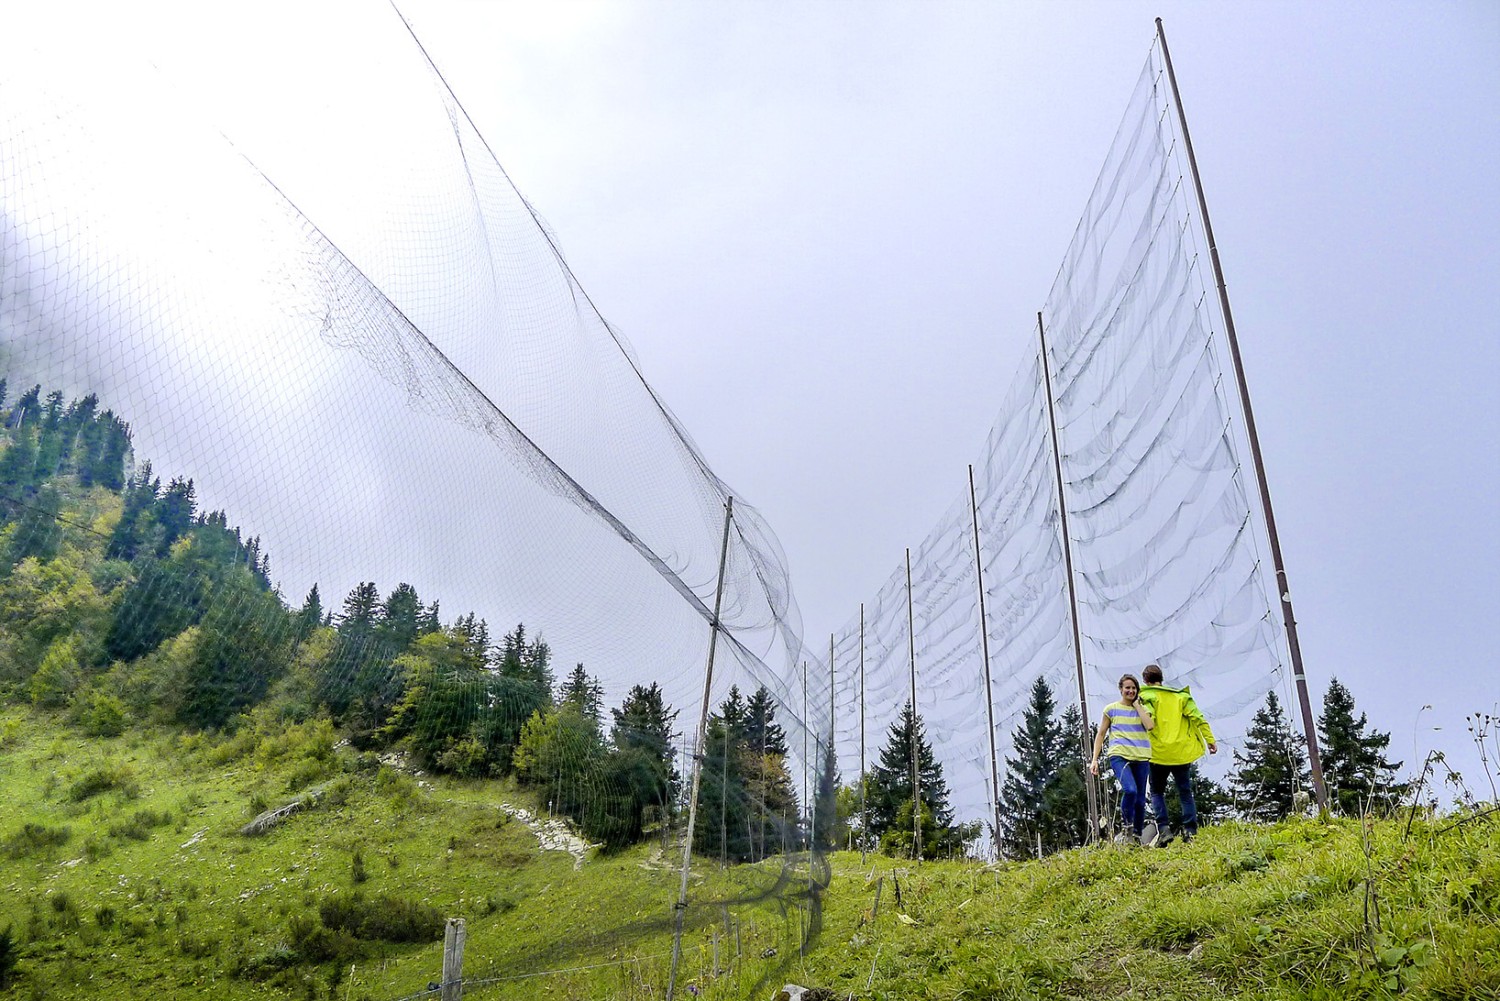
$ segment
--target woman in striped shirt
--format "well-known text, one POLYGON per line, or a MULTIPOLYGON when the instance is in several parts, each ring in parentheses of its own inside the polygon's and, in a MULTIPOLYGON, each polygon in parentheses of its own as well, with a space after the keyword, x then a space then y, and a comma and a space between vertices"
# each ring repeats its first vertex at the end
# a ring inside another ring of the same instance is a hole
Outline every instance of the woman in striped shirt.
POLYGON ((1127 673, 1119 681, 1120 700, 1106 707, 1096 736, 1090 768, 1094 776, 1098 774, 1100 756, 1108 736, 1109 741, 1108 762, 1120 785, 1122 818, 1138 844, 1141 840, 1144 828, 1145 808, 1150 771, 1151 749, 1148 733, 1156 724, 1148 707, 1139 698, 1139 680, 1127 673))

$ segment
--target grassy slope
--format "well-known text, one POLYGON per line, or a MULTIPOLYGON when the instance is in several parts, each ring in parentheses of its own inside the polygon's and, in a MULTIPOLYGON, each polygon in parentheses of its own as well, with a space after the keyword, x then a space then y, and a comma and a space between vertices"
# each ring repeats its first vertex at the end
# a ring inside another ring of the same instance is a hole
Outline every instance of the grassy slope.
MULTIPOLYGON (((397 998, 423 990, 441 971, 441 943, 364 942, 338 959, 306 963, 294 950, 324 900, 352 893, 425 902, 468 923, 465 973, 479 998, 662 997, 677 877, 658 844, 575 866, 564 852, 537 852, 535 837, 496 808, 498 799, 525 800, 497 785, 414 779, 371 767, 314 725, 257 741, 251 732, 226 742, 161 733, 88 740, 55 720, 13 710, 0 716, 0 927, 11 924, 21 947, 16 996, 53 998, 288 997, 397 998), (256 839, 236 833, 252 814, 310 783, 331 790, 325 804, 256 839), (116 786, 79 798, 90 775, 116 786), (597 966, 568 974, 522 979, 528 972, 597 966)), ((837 854, 821 934, 803 957, 795 944, 806 915, 784 897, 751 904, 776 883, 780 867, 699 868, 685 937, 683 979, 711 999, 768 998, 785 981, 833 988, 841 998, 1361 997, 1400 992, 1415 998, 1500 998, 1500 822, 1480 821, 1444 834, 1420 822, 1406 841, 1400 823, 1296 821, 1273 828, 1229 824, 1206 831, 1194 844, 1155 851, 1099 848, 999 868, 960 863, 909 865, 837 854)))

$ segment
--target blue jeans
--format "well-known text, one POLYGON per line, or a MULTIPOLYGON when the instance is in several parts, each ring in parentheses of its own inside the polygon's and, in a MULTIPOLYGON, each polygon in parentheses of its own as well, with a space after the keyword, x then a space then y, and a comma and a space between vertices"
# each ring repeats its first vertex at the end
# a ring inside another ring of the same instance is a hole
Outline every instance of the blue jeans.
POLYGON ((1165 765, 1152 763, 1150 767, 1150 790, 1153 810, 1159 826, 1165 828, 1168 822, 1165 798, 1167 779, 1170 774, 1176 785, 1181 805, 1183 830, 1190 836, 1197 833, 1197 817, 1191 777, 1191 764, 1165 765))
POLYGON ((1127 760, 1117 756, 1110 756, 1109 764, 1121 788, 1121 811, 1123 820, 1134 834, 1140 835, 1144 826, 1145 802, 1149 777, 1153 768, 1148 761, 1127 760))

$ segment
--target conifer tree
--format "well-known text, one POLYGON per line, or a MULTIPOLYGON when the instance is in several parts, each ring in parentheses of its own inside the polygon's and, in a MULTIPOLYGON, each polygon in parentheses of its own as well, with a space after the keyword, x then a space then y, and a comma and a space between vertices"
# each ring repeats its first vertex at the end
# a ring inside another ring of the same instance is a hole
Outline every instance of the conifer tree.
POLYGON ((747 768, 747 794, 753 815, 750 819, 752 859, 761 859, 774 850, 788 850, 793 840, 794 828, 793 819, 798 811, 796 794, 786 762, 787 750, 785 731, 776 721, 775 704, 768 690, 760 685, 745 703, 742 726, 747 768))
POLYGON ((388 648, 387 654, 393 657, 404 651, 417 636, 419 629, 419 619, 423 607, 416 591, 411 584, 401 582, 388 596, 381 608, 375 630, 376 639, 388 648))
MULTIPOLYGON (((912 824, 913 797, 912 772, 914 733, 920 782, 924 825, 930 820, 939 841, 957 835, 952 826, 953 817, 948 801, 948 792, 942 771, 925 736, 923 722, 908 699, 900 716, 889 728, 886 743, 868 777, 868 797, 870 821, 870 836, 895 852, 911 848, 913 831, 901 827, 903 805, 907 826, 912 824), (887 842, 887 834, 894 837, 887 842)), ((929 838, 924 826, 923 843, 929 838)))
POLYGON ((596 729, 602 731, 603 701, 603 689, 597 677, 589 676, 582 663, 578 663, 563 684, 559 693, 558 706, 572 706, 587 720, 591 721, 596 729))
POLYGON ((1070 706, 1060 717, 1055 715, 1056 705, 1053 694, 1045 679, 1037 678, 1019 727, 1013 733, 1015 756, 1006 758, 1007 774, 1000 791, 1000 829, 997 840, 1003 852, 1011 858, 1032 857, 1039 849, 1046 854, 1085 843, 1087 823, 1081 736, 1083 725, 1078 707, 1070 706))
POLYGON ((295 633, 296 641, 300 643, 306 640, 322 621, 324 613, 318 586, 315 582, 311 587, 296 618, 295 633))
POLYGON ((751 748, 763 755, 772 754, 785 757, 787 750, 784 730, 775 722, 775 709, 773 700, 768 690, 763 686, 759 686, 746 703, 744 728, 747 742, 751 748))
POLYGON ((1376 812, 1385 812, 1392 808, 1404 792, 1395 782, 1395 773, 1402 763, 1385 760, 1384 755, 1390 741, 1390 734, 1368 729, 1367 715, 1361 711, 1356 721, 1352 694, 1334 677, 1323 700, 1323 710, 1317 721, 1319 731, 1322 769, 1332 806, 1345 816, 1358 816, 1368 807, 1376 812))
POLYGON ((1264 822, 1274 822, 1286 818, 1292 810, 1294 794, 1308 786, 1310 780, 1305 752, 1300 738, 1295 737, 1274 690, 1267 694, 1266 704, 1257 711, 1245 736, 1245 750, 1233 752, 1237 770, 1231 775, 1231 787, 1242 815, 1249 819, 1264 822))

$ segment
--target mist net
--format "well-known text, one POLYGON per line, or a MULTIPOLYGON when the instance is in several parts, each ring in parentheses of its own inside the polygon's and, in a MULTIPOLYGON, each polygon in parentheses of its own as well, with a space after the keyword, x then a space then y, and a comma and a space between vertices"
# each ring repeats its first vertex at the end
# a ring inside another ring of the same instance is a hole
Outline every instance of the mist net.
MULTIPOLYGON (((50 566, 99 582, 93 631, 4 642, 1 682, 22 694, 47 656, 73 642, 76 689, 107 692, 140 718, 223 731, 258 712, 294 720, 326 713, 369 753, 404 752, 407 768, 506 778, 590 842, 620 845, 657 838, 665 891, 652 917, 538 950, 506 971, 574 965, 671 920, 695 752, 704 765, 694 846, 700 861, 765 861, 731 899, 719 892, 690 898, 686 924, 700 933, 732 904, 804 894, 819 881, 786 874, 807 863, 831 713, 808 711, 799 620, 780 546, 751 503, 721 481, 567 265, 559 247, 400 19, 390 14, 376 53, 279 37, 285 76, 259 96, 258 114, 213 99, 215 74, 125 46, 70 55, 68 38, 12 38, 0 60, 0 356, 5 579, 50 566), (320 128, 288 138, 267 125, 307 100, 334 108, 320 128), (712 689, 703 691, 713 622, 719 624, 712 689), (711 722, 697 733, 705 698, 711 722)), ((796 934, 816 930, 797 911, 796 934)))
POLYGON ((840 761, 858 760, 860 727, 866 730, 865 760, 871 763, 892 722, 913 697, 935 760, 944 767, 954 814, 1005 829, 1007 761, 1017 762, 1016 739, 1039 679, 1049 687, 1058 720, 1070 705, 1094 725, 1122 675, 1159 662, 1169 685, 1190 687, 1222 743, 1233 745, 1266 692, 1284 681, 1285 639, 1261 556, 1266 532, 1247 477, 1249 453, 1201 222, 1160 50, 1153 47, 1044 306, 1023 337, 1036 347, 1013 381, 973 471, 974 492, 963 491, 910 556, 910 585, 905 562, 835 635, 836 735, 840 761), (1073 587, 1068 586, 1064 544, 1072 551, 1073 587), (1079 641, 1075 647, 1071 604, 1076 601, 1079 641))

